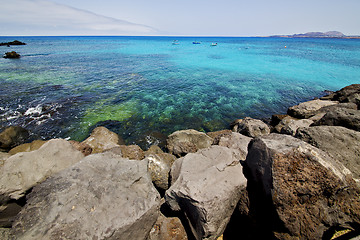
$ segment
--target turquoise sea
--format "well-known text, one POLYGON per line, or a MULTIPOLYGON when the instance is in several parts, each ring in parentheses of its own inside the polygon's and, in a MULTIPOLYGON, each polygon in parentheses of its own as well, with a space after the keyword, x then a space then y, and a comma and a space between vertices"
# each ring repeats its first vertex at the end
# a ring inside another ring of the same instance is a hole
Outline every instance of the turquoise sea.
POLYGON ((314 39, 199 37, 0 37, 0 43, 18 40, 28 43, 24 46, 0 46, 0 52, 15 51, 22 55, 21 59, 0 59, 0 128, 10 125, 20 125, 30 130, 34 136, 47 139, 57 137, 83 140, 95 126, 103 125, 121 135, 128 143, 139 143, 143 147, 176 130, 192 128, 202 131, 212 131, 227 128, 233 120, 247 116, 255 118, 267 118, 276 113, 285 113, 288 107, 309 99, 323 95, 325 90, 337 90, 347 85, 360 82, 360 40, 352 39, 314 39), (197 40, 202 44, 192 44, 197 40), (209 46, 216 42, 218 46, 209 46), (178 44, 173 45, 175 39, 178 44))

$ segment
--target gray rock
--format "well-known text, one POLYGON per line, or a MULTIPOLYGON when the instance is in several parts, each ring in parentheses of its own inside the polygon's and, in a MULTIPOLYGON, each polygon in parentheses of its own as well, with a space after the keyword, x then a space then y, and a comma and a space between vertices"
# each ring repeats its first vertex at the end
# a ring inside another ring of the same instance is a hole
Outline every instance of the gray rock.
POLYGON ((275 125, 275 130, 279 133, 286 134, 290 135, 295 136, 297 129, 303 127, 309 127, 313 122, 312 120, 308 119, 297 119, 290 116, 286 116, 288 117, 283 118, 280 123, 276 126, 275 125))
POLYGON ((115 147, 117 147, 121 144, 121 140, 119 136, 116 133, 112 132, 106 128, 101 126, 94 129, 91 134, 87 139, 82 142, 88 145, 92 148, 92 153, 100 153, 115 147))
POLYGON ((358 131, 360 131, 360 110, 349 109, 343 108, 337 108, 337 109, 330 111, 328 111, 320 120, 316 121, 313 125, 316 126, 322 125, 335 126, 341 126, 358 131))
POLYGON ((213 139, 204 133, 191 129, 187 130, 183 130, 177 131, 168 136, 167 143, 167 147, 170 153, 180 157, 185 155, 188 153, 193 153, 200 149, 210 147, 213 141, 213 139))
POLYGON ((111 153, 89 155, 77 164, 48 179, 33 189, 29 196, 27 203, 19 214, 12 231, 17 239, 127 239, 145 239, 159 215, 160 197, 153 185, 147 171, 147 161, 130 160, 122 158, 111 153))
POLYGON ((246 136, 239 133, 232 132, 230 135, 225 135, 220 138, 218 145, 221 146, 233 149, 238 150, 240 155, 239 159, 241 160, 245 160, 248 152, 248 145, 252 139, 252 138, 246 136))
POLYGON ((214 145, 212 147, 200 150, 196 153, 191 153, 182 158, 176 160, 172 167, 171 173, 173 182, 172 186, 166 191, 165 200, 172 210, 184 212, 193 233, 196 239, 217 239, 223 232, 240 198, 241 191, 246 185, 246 180, 242 172, 242 167, 237 156, 236 150, 214 145))
POLYGON ((348 227, 353 224, 357 225, 360 221, 360 202, 359 195, 360 191, 347 168, 324 152, 300 140, 287 135, 271 134, 271 135, 255 139, 250 143, 249 152, 245 164, 246 174, 248 181, 248 190, 251 208, 250 215, 255 216, 258 224, 262 226, 262 230, 266 238, 273 237, 277 239, 321 239, 326 231, 333 227, 339 226, 348 227))
POLYGON ((320 99, 327 99, 335 101, 344 102, 348 102, 358 104, 356 105, 360 106, 360 84, 354 84, 347 86, 340 90, 336 92, 322 98, 320 99))
POLYGON ((303 118, 309 118, 317 114, 322 107, 334 105, 340 103, 336 101, 328 101, 322 100, 316 99, 318 100, 314 100, 306 102, 301 103, 295 106, 290 107, 288 110, 288 115, 289 115, 293 117, 302 119, 303 118))
POLYGON ((332 155, 335 159, 339 160, 343 164, 351 171, 354 177, 358 181, 360 181, 360 132, 359 132, 342 127, 338 126, 313 126, 315 127, 305 128, 299 129, 296 137, 332 155))
POLYGON ((15 199, 16 200, 24 196, 25 193, 30 189, 52 175, 78 162, 84 157, 82 153, 73 148, 71 144, 65 140, 59 139, 53 139, 44 144, 40 149, 30 152, 24 152, 16 154, 8 158, 0 170, 0 203, 4 203, 11 199, 15 199))
POLYGON ((232 130, 232 131, 237 132, 238 132, 249 137, 257 137, 270 134, 270 129, 267 124, 260 120, 247 117, 243 119, 239 119, 235 121, 231 124, 232 130))
POLYGON ((160 214, 159 217, 150 232, 149 236, 147 240, 187 240, 188 238, 184 227, 181 222, 179 218, 175 217, 166 217, 162 214, 160 214))
POLYGON ((10 149, 22 144, 27 140, 29 136, 29 132, 25 129, 21 127, 17 126, 10 126, 0 133, 0 149, 10 150, 10 149))

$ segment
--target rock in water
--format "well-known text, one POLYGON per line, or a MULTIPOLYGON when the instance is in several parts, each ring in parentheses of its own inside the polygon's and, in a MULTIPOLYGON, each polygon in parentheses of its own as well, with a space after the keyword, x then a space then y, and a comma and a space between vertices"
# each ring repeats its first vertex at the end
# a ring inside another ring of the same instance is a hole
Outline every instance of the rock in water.
POLYGON ((27 140, 29 136, 29 132, 25 129, 21 127, 17 126, 9 126, 11 127, 7 127, 4 131, 0 133, 0 149, 10 150, 10 149, 22 144, 27 140))
POLYGON ((248 190, 250 202, 250 212, 261 226, 264 233, 270 233, 266 237, 274 236, 278 239, 321 239, 327 231, 339 226, 348 227, 352 225, 359 226, 360 220, 360 207, 359 190, 351 176, 351 172, 341 164, 322 151, 300 140, 287 135, 271 134, 271 135, 255 139, 249 144, 249 152, 245 164, 245 170, 248 181, 248 190))
POLYGON ((13 51, 11 52, 6 52, 4 56, 3 57, 3 58, 7 58, 14 59, 20 58, 20 54, 16 53, 18 52, 13 51))
POLYGON ((176 160, 172 167, 171 173, 173 185, 166 191, 165 199, 170 208, 175 211, 183 211, 188 221, 192 231, 196 239, 215 239, 222 234, 240 198, 241 190, 246 187, 246 180, 242 172, 242 167, 238 158, 234 157, 238 154, 234 150, 219 146, 212 146, 212 147, 200 150, 196 153, 189 153, 184 157, 176 160))
POLYGON ((257 137, 270 134, 270 128, 262 121, 257 119, 249 118, 251 117, 247 117, 243 119, 239 119, 233 122, 231 125, 234 132, 238 132, 245 135, 249 137, 257 137))
POLYGON ((191 129, 187 130, 185 130, 177 131, 168 136, 167 143, 167 147, 170 153, 179 156, 183 156, 187 154, 188 153, 193 153, 200 149, 210 147, 213 141, 213 139, 204 133, 191 129))
POLYGON ((160 204, 160 197, 153 185, 147 171, 147 161, 130 160, 122 158, 111 153, 90 155, 77 164, 48 179, 33 189, 23 210, 19 213, 17 221, 13 224, 13 233, 17 239, 127 239, 144 240, 158 217, 160 204))

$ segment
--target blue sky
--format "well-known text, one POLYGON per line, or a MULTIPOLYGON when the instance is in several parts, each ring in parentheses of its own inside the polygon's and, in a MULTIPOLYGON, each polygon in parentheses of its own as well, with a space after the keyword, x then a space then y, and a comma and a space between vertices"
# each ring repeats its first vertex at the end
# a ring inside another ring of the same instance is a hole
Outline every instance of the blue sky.
POLYGON ((314 31, 327 31, 336 30, 348 35, 360 35, 360 13, 360 0, 303 0, 299 1, 283 0, 187 0, 174 1, 164 0, 79 0, 14 0, 8 1, 2 0, 0 12, 0 35, 192 35, 215 36, 263 36, 279 34, 290 34, 314 31))

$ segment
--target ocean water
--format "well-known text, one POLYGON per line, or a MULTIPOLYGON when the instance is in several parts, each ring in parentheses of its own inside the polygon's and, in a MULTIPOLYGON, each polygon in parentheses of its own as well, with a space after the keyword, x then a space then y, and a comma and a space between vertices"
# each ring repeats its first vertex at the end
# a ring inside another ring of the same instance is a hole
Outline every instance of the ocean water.
POLYGON ((344 39, 306 39, 260 38, 160 37, 0 37, 0 43, 16 40, 27 42, 25 46, 0 47, 0 52, 16 51, 22 55, 21 59, 0 59, 0 128, 12 125, 20 125, 30 130, 34 136, 46 139, 57 137, 83 140, 95 126, 103 125, 114 131, 124 138, 128 144, 137 143, 143 146, 177 130, 192 128, 201 131, 213 131, 227 128, 233 120, 247 116, 255 118, 268 118, 277 113, 285 113, 288 107, 324 94, 324 90, 337 90, 352 83, 360 83, 360 40, 344 39), (197 40, 202 44, 191 44, 197 40), (216 42, 218 46, 209 46, 216 42), (176 39, 178 44, 171 44, 176 39))

